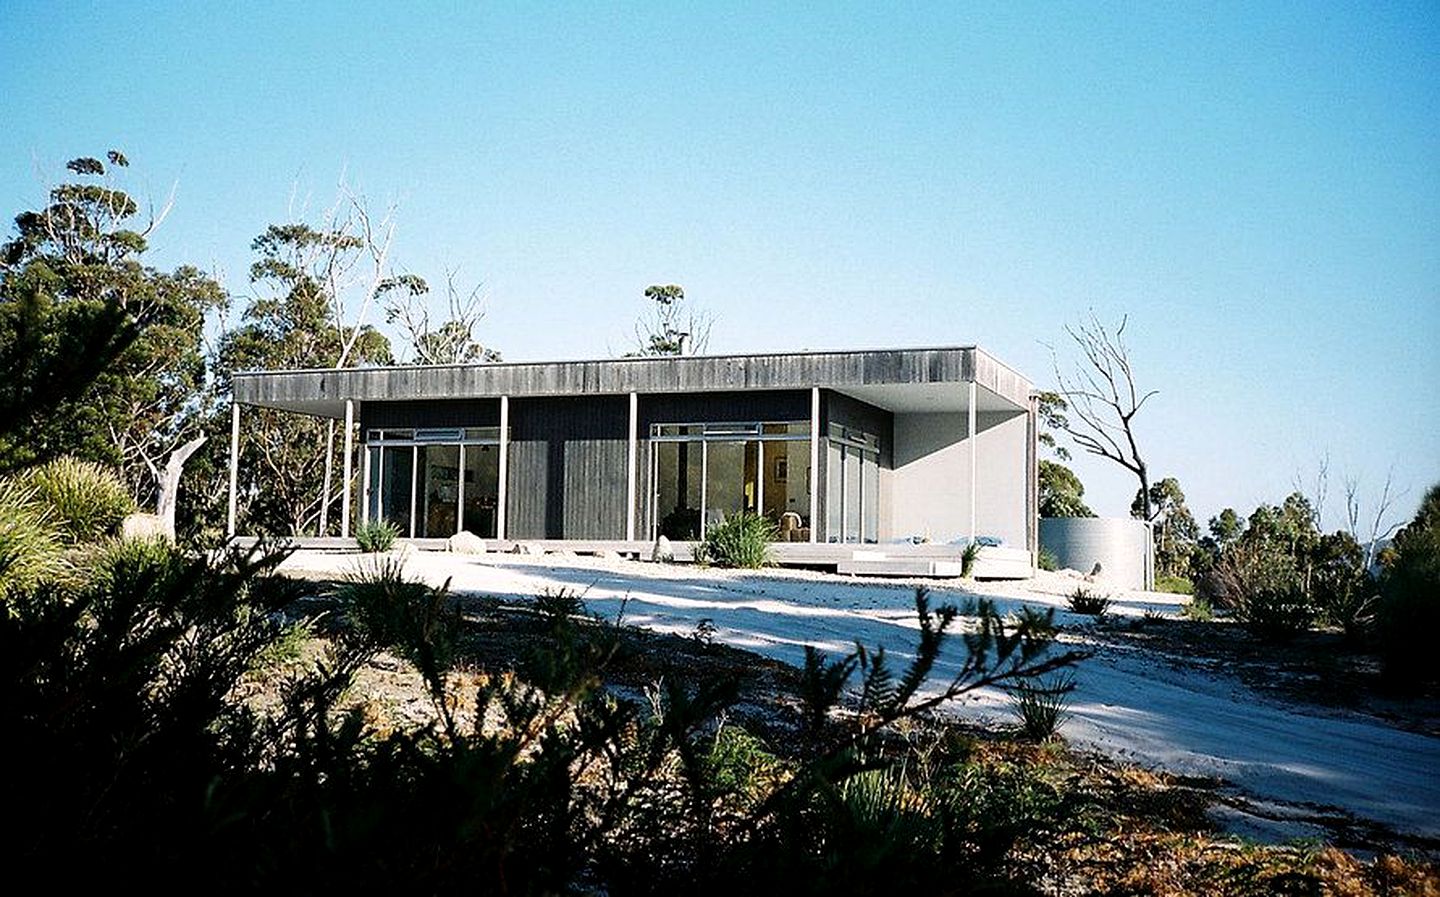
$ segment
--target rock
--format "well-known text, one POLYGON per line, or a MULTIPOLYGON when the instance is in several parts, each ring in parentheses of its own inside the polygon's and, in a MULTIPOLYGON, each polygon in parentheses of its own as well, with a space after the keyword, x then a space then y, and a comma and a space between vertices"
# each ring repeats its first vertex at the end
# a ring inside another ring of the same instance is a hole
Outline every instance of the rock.
POLYGON ((164 519, 157 514, 143 513, 133 513, 128 515, 122 520, 121 529, 122 538, 126 540, 164 538, 168 540, 173 540, 173 535, 167 532, 164 519))
POLYGON ((511 553, 519 555, 534 556, 543 555, 544 551, 541 547, 528 542, 517 541, 511 549, 511 553))
POLYGON ((674 552, 669 540, 666 536, 660 535, 657 540, 652 551, 651 560, 657 562, 670 563, 674 561, 674 552))
POLYGON ((1100 562, 1096 562, 1091 572, 1087 578, 1090 581, 1095 581, 1103 576, 1103 567, 1100 562))
POLYGON ((447 539, 447 550, 452 553, 461 554, 484 554, 488 550, 485 541, 480 537, 468 531, 463 531, 452 536, 447 539))
POLYGON ((618 561, 622 559, 620 553, 612 550, 606 549, 595 552, 595 557, 607 561, 618 561))

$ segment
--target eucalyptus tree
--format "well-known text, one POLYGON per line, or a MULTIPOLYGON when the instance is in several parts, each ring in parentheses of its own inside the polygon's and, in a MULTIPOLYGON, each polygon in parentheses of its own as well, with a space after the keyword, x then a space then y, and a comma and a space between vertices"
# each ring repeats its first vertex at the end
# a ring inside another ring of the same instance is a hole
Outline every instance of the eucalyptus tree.
POLYGON ((67 454, 117 466, 136 501, 148 504, 155 494, 159 470, 177 447, 197 436, 214 395, 206 374, 205 322, 228 301, 218 282, 192 265, 166 272, 144 264, 151 237, 170 207, 142 206, 118 181, 129 162, 123 153, 112 149, 103 159, 82 156, 67 163, 68 181, 49 188, 43 207, 16 216, 14 236, 0 248, 0 408, 0 467, 17 468, 67 454))

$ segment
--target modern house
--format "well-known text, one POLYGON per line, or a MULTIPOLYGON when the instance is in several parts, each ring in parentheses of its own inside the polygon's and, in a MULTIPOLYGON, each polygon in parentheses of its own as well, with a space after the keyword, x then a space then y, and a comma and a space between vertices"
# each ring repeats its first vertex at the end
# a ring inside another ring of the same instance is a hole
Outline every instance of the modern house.
MULTIPOLYGON (((743 510, 769 517, 778 526, 780 563, 824 564, 857 571, 944 572, 972 539, 986 544, 995 570, 1029 571, 1037 545, 1036 414, 1030 381, 974 346, 949 348, 252 372, 233 378, 232 450, 243 435, 242 406, 267 408, 342 420, 346 450, 340 530, 348 537, 352 517, 388 520, 414 540, 441 540, 465 530, 505 548, 518 540, 553 547, 646 553, 659 535, 668 536, 682 556, 709 526, 743 510)), ((235 478, 232 470, 230 532, 235 535, 235 478)))

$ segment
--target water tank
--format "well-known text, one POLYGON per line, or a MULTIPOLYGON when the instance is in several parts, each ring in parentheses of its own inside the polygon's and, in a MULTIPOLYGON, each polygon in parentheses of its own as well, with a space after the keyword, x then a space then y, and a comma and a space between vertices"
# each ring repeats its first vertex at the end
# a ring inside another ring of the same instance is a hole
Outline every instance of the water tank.
POLYGON ((1132 589, 1151 589, 1154 581, 1152 543, 1149 524, 1129 518, 1040 518, 1039 544, 1054 555, 1061 569, 1068 568, 1089 574, 1097 563, 1101 565, 1103 579, 1115 586, 1132 589))

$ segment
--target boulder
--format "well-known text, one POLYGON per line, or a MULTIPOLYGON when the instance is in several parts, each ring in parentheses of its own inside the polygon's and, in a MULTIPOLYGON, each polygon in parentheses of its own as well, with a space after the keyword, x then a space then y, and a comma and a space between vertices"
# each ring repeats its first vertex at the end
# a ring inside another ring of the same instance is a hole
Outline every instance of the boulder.
POLYGON ((595 552, 595 557, 605 561, 617 561, 621 560, 621 556, 619 552, 611 550, 606 549, 595 552))
POLYGON ((125 540, 164 538, 168 540, 173 540, 173 535, 167 531, 164 518, 157 514, 143 513, 133 513, 126 516, 121 522, 121 535, 125 540))
POLYGON ((488 550, 485 541, 480 537, 468 531, 463 531, 452 536, 447 539, 447 550, 452 553, 473 555, 483 554, 488 550))
POLYGON ((652 551, 651 560, 657 562, 669 563, 674 561, 674 552, 670 542, 666 536, 660 535, 657 540, 652 551))
POLYGON ((511 549, 511 553, 519 555, 534 556, 543 555, 544 551, 541 547, 528 542, 517 541, 511 549))

